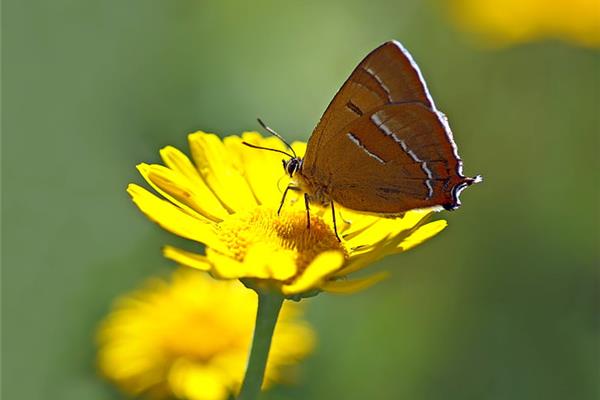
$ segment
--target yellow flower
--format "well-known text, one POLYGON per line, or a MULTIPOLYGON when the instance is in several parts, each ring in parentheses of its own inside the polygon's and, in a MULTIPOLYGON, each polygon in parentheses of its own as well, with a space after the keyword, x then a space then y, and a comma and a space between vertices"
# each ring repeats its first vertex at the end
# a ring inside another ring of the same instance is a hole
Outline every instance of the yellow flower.
MULTIPOLYGON (((341 244, 334 235, 330 211, 311 207, 311 228, 307 229, 306 213, 303 202, 293 198, 284 205, 281 215, 276 215, 283 191, 288 182, 281 165, 281 156, 272 152, 248 148, 242 142, 284 150, 282 143, 273 137, 263 138, 259 133, 245 133, 241 136, 230 136, 222 140, 213 134, 199 132, 188 135, 194 164, 180 151, 170 146, 162 149, 160 154, 166 166, 141 164, 138 168, 144 178, 164 199, 158 197, 138 185, 130 184, 128 191, 139 208, 150 218, 172 233, 206 245, 206 256, 168 246, 163 252, 167 257, 181 264, 203 270, 220 279, 242 279, 245 284, 253 287, 265 285, 280 291, 289 298, 298 298, 313 295, 322 290, 334 292, 348 292, 361 289, 381 279, 382 274, 355 280, 346 280, 346 276, 387 255, 407 250, 440 232, 447 225, 444 220, 426 223, 431 211, 409 211, 402 218, 390 219, 342 210, 338 223, 338 230, 343 239, 341 244)), ((297 142, 292 145, 298 155, 303 155, 306 147, 304 143, 297 142)))
MULTIPOLYGON (((217 281, 196 270, 185 268, 175 272, 169 281, 156 278, 149 280, 142 289, 120 298, 99 329, 98 336, 99 347, 98 362, 101 373, 131 395, 145 395, 151 398, 179 398, 193 400, 221 400, 238 391, 244 375, 257 307, 257 295, 236 281, 217 281)), ((286 302, 279 317, 267 365, 265 385, 293 380, 294 365, 312 351, 314 344, 314 332, 302 319, 301 304, 286 302)))
POLYGON ((596 47, 600 46, 600 3, 596 0, 471 0, 450 0, 450 10, 459 25, 469 30, 484 34, 494 43, 502 45, 531 41, 546 38, 558 38, 585 46, 596 47))

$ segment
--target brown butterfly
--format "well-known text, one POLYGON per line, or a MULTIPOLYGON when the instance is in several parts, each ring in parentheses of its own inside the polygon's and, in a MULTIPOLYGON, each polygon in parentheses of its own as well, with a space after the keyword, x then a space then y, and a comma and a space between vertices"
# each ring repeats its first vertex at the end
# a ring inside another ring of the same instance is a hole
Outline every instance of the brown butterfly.
MULTIPOLYGON (((462 175, 462 164, 446 116, 436 109, 418 66, 405 48, 398 41, 389 41, 372 51, 355 69, 329 105, 309 139, 305 157, 299 158, 288 144, 293 154, 285 153, 291 158, 282 162, 285 170, 294 182, 285 190, 279 210, 283 204, 288 190, 301 190, 304 194, 310 228, 309 203, 331 205, 336 233, 334 202, 350 209, 362 212, 394 215, 413 209, 433 208, 453 210, 460 206, 459 194, 465 187, 482 180, 480 176, 469 178, 462 175)), ((285 141, 259 120, 265 129, 285 141)))

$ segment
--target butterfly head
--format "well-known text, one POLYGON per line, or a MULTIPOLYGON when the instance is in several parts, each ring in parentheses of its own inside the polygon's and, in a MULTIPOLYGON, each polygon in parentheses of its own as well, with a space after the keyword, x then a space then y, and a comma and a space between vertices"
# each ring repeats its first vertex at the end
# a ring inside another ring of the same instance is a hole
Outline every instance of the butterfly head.
POLYGON ((301 169, 302 165, 302 159, 298 157, 291 157, 290 159, 286 160, 282 160, 283 167, 285 172, 292 178, 295 174, 297 172, 301 169))

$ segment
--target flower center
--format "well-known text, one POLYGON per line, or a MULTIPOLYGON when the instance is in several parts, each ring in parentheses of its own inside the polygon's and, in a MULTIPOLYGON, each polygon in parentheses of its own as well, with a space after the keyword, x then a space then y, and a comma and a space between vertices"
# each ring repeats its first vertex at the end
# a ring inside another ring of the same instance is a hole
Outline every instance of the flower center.
MULTIPOLYGON (((250 336, 252 322, 251 318, 241 320, 233 319, 236 323, 232 323, 225 318, 215 315, 215 310, 187 309, 183 311, 179 310, 169 327, 164 330, 163 347, 168 350, 168 354, 174 357, 192 358, 200 362, 208 362, 213 356, 230 352, 234 352, 244 348, 248 344, 246 339, 250 336)), ((237 316, 235 312, 227 313, 227 306, 219 311, 225 311, 225 316, 237 316)), ((251 315, 253 311, 249 309, 246 314, 251 315)))
POLYGON ((239 261, 243 261, 249 249, 256 245, 267 246, 272 250, 287 252, 295 261, 299 274, 321 253, 328 250, 337 250, 342 252, 345 258, 349 258, 347 252, 343 245, 338 241, 331 227, 319 216, 311 214, 310 230, 307 226, 307 217, 305 211, 293 210, 288 211, 284 209, 279 216, 273 208, 260 206, 248 212, 235 214, 220 224, 220 238, 233 251, 233 257, 239 261))

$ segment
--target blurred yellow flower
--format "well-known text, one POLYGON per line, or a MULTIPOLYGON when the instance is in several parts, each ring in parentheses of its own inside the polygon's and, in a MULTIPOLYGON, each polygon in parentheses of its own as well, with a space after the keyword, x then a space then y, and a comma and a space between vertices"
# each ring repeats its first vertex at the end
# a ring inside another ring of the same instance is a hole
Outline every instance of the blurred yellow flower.
POLYGON ((596 47, 600 46, 600 0, 450 0, 449 9, 458 24, 468 30, 486 35, 493 44, 505 45, 548 38, 558 38, 585 46, 596 47))
MULTIPOLYGON (((281 167, 281 157, 275 153, 248 148, 241 142, 284 150, 282 143, 273 137, 263 138, 259 133, 245 133, 241 136, 230 136, 222 140, 213 134, 198 132, 188 135, 194 164, 180 151, 172 147, 163 148, 160 153, 166 166, 141 164, 138 168, 144 178, 164 199, 158 197, 138 185, 130 184, 128 191, 139 208, 150 218, 172 233, 206 245, 206 256, 167 246, 163 254, 181 264, 203 270, 220 279, 242 279, 245 284, 254 287, 267 286, 281 292, 289 298, 298 298, 316 294, 320 290, 335 292, 350 292, 364 288, 381 279, 382 274, 355 280, 341 279, 384 256, 410 249, 446 228, 446 221, 425 222, 432 213, 428 211, 411 211, 396 219, 384 218, 343 210, 338 229, 343 241, 339 242, 334 234, 329 210, 312 207, 311 226, 308 230, 304 202, 290 199, 279 217, 277 211, 287 179, 281 167)), ((303 155, 306 147, 304 143, 297 142, 292 145, 298 155, 303 155)))
MULTIPOLYGON (((257 306, 257 295, 236 281, 217 281, 196 270, 185 268, 175 272, 169 281, 156 278, 149 280, 142 289, 118 299, 111 313, 102 323, 97 336, 99 345, 98 362, 101 373, 130 395, 143 395, 150 398, 178 398, 192 400, 223 400, 238 391, 244 376, 257 306)), ((294 366, 312 351, 315 339, 312 329, 302 319, 302 310, 299 303, 286 302, 282 309, 274 335, 265 377, 265 386, 277 382, 293 381, 294 366)))

